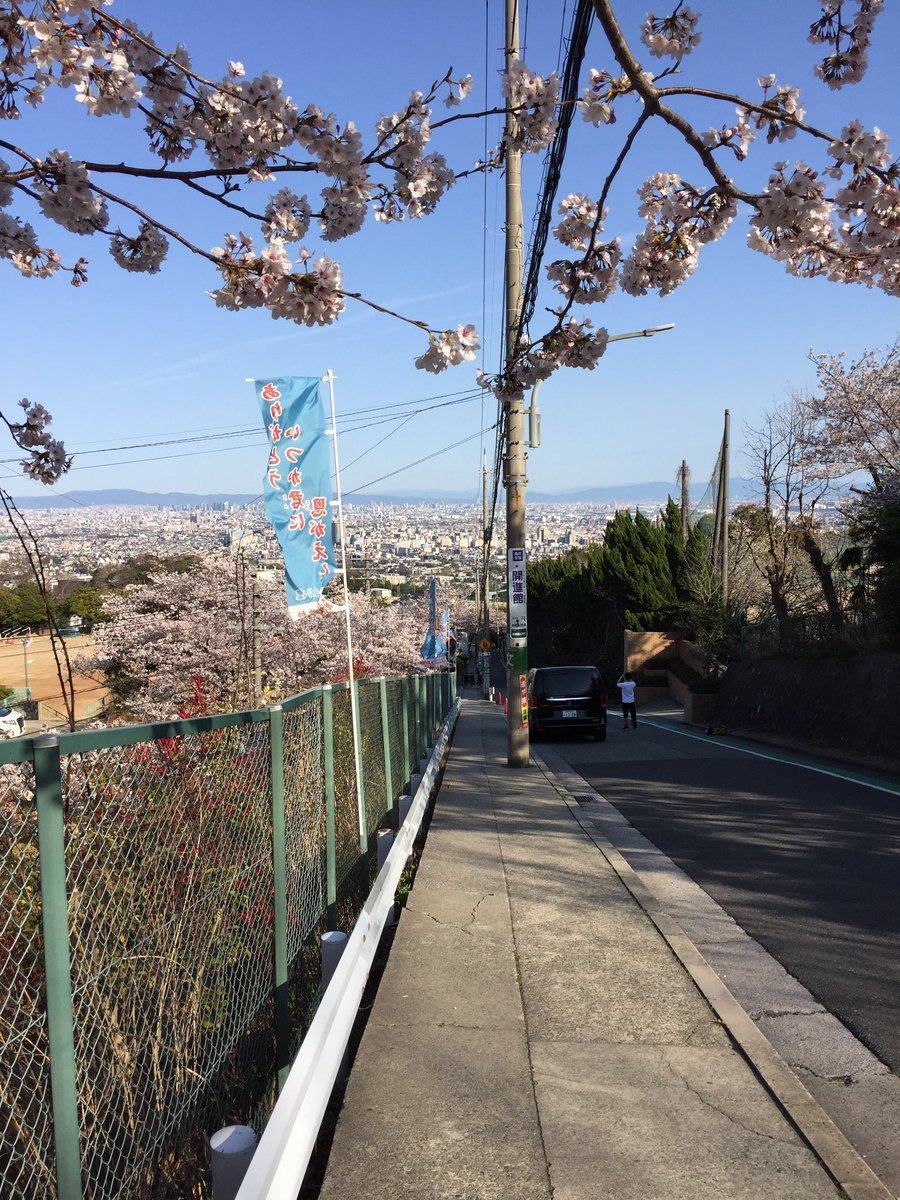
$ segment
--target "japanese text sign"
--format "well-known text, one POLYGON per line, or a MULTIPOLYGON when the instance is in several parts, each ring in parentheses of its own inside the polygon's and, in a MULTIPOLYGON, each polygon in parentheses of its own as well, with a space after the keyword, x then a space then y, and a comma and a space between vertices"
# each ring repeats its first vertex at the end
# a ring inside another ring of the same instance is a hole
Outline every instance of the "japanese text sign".
POLYGON ((508 552, 508 630, 510 637, 527 637, 526 551, 522 548, 510 548, 508 552))
POLYGON ((270 444, 264 487, 265 509, 281 546, 284 559, 288 612, 293 619, 318 607, 324 587, 336 573, 330 507, 332 495, 331 453, 319 391, 319 377, 275 377, 254 382, 270 444))

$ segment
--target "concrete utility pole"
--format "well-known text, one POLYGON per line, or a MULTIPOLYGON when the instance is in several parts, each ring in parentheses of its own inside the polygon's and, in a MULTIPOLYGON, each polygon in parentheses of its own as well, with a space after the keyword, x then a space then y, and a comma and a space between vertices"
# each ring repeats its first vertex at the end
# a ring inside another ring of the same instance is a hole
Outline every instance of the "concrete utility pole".
MULTIPOLYGON (((490 548, 491 532, 488 519, 488 476, 486 464, 483 460, 482 475, 482 546, 483 584, 482 605, 479 615, 481 623, 481 642, 490 642, 490 548)), ((479 650, 482 672, 482 695, 487 698, 490 687, 490 650, 479 650)))
POLYGON ((730 412, 726 409, 724 415, 724 428, 722 458, 722 469, 721 486, 723 499, 722 504, 722 556, 721 563, 722 597, 723 603, 727 604, 729 593, 729 468, 730 442, 730 412))
MULTIPOLYGON (((521 153, 509 147, 508 142, 516 126, 516 117, 507 103, 505 282, 506 304, 506 364, 512 363, 516 350, 516 336, 522 303, 524 246, 521 188, 521 153)), ((524 569, 526 466, 524 408, 524 393, 520 390, 507 396, 507 424, 504 484, 506 488, 506 539, 508 564, 516 552, 521 551, 521 564, 524 569)), ((507 689, 508 711, 507 745, 508 767, 527 767, 529 762, 528 727, 523 721, 523 696, 527 670, 527 628, 514 631, 510 620, 507 635, 507 689)), ((510 70, 519 57, 519 0, 506 0, 506 70, 510 70)), ((508 612, 512 607, 511 571, 507 569, 508 612)))

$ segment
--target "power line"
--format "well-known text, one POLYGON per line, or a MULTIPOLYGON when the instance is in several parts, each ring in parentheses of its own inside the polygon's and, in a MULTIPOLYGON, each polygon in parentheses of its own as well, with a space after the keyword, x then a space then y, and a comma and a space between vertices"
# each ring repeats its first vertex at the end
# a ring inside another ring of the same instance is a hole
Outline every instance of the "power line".
POLYGON ((343 495, 350 495, 355 494, 367 488, 439 456, 449 451, 478 438, 483 434, 495 426, 491 425, 485 429, 480 429, 474 433, 456 442, 443 447, 432 453, 385 474, 353 489, 346 491, 343 495))

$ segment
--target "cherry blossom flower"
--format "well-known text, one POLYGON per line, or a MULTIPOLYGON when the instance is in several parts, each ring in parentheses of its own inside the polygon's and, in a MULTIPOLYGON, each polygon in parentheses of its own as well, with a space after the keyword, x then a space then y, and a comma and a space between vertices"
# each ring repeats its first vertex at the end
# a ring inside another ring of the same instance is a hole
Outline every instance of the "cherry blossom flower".
POLYGON ((429 338, 429 349, 415 360, 415 365, 419 368, 437 374, 443 372, 447 367, 474 360, 479 346, 479 339, 474 325, 458 326, 456 330, 447 330, 440 334, 432 333, 429 338))
POLYGON ((701 34, 696 31, 699 15, 688 8, 682 8, 680 2, 671 15, 663 18, 658 18, 650 11, 642 27, 641 39, 654 57, 671 57, 679 59, 691 52, 701 40, 701 34))
POLYGON ((113 234, 110 244, 110 252, 118 265, 128 271, 154 274, 158 272, 168 252, 169 244, 165 236, 148 222, 142 221, 137 236, 129 237, 118 230, 113 234))
POLYGON ((514 62, 502 80, 503 91, 515 111, 515 127, 507 142, 513 148, 525 152, 536 152, 548 146, 557 129, 556 108, 559 90, 559 80, 554 72, 545 78, 530 70, 523 60, 514 62))

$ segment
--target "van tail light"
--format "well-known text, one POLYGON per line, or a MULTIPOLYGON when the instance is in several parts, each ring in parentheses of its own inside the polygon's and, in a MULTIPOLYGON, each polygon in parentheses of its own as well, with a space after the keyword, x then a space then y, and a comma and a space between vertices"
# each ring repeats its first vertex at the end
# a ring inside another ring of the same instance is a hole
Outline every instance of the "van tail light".
POLYGON ((536 696, 533 691, 529 697, 529 706, 531 710, 535 710, 537 706, 537 700, 536 696))
POLYGON ((607 706, 607 694, 605 691, 601 691, 600 698, 600 702, 603 707, 607 706))

